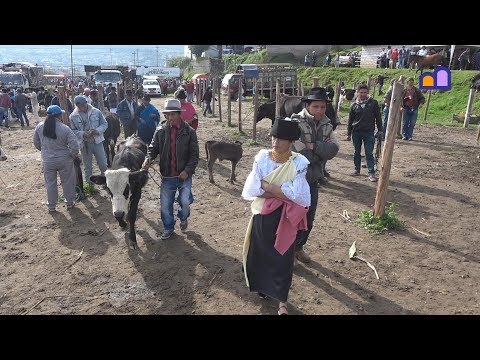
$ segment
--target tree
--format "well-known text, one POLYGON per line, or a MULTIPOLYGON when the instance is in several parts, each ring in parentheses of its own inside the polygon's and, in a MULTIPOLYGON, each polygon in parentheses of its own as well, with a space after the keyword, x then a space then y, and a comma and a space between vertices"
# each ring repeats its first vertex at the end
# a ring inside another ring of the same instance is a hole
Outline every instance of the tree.
POLYGON ((191 53, 197 57, 201 57, 201 54, 205 51, 211 46, 209 45, 190 45, 188 46, 191 52, 191 53))

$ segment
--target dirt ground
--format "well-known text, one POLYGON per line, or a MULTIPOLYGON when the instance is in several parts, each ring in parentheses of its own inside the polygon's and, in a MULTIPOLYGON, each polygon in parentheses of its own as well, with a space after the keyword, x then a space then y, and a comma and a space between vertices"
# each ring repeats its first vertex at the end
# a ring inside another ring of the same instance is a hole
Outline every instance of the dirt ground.
MULTIPOLYGON (((201 157, 193 183, 195 198, 187 232, 181 233, 178 222, 175 235, 164 241, 159 238, 162 230, 159 209, 159 186, 150 178, 142 195, 136 228, 139 248, 135 251, 128 246, 127 233, 121 229, 112 214, 109 197, 103 189, 80 203, 69 213, 63 204, 56 214, 47 213, 40 154, 32 144, 33 127, 21 131, 18 121, 0 135, 9 160, 0 163, 0 314, 235 314, 276 314, 277 303, 259 298, 246 287, 241 267, 241 256, 244 234, 250 215, 249 202, 241 198, 242 186, 251 168, 254 155, 262 148, 271 146, 268 134, 270 122, 267 118, 259 123, 258 146, 247 146, 246 141, 251 138, 252 120, 251 102, 243 103, 243 129, 249 136, 238 136, 238 128, 226 126, 226 101, 222 98, 224 111, 222 124, 216 118, 201 116, 198 131, 201 157), (237 168, 237 186, 228 182, 230 162, 216 163, 214 169, 215 184, 209 184, 205 160, 204 141, 214 139, 232 140, 243 139, 244 155, 237 168)), ((398 205, 397 212, 409 227, 404 231, 373 235, 340 215, 346 210, 353 220, 360 210, 373 208, 377 184, 369 182, 364 168, 360 177, 349 176, 353 169, 353 145, 342 140, 340 153, 327 166, 332 175, 328 185, 321 188, 315 224, 305 249, 312 257, 313 263, 296 268, 289 298, 289 313, 298 315, 405 314, 479 314, 480 254, 479 246, 480 148, 475 144, 476 131, 444 126, 428 126, 419 121, 412 142, 396 140, 388 198, 398 205), (354 240, 359 253, 377 268, 379 280, 365 263, 349 260, 348 251, 354 240)), ((344 118, 336 133, 343 140, 347 136, 344 118)), ((162 108, 164 99, 153 99, 153 105, 162 108)), ((235 103, 231 122, 238 123, 235 103)), ((158 183, 158 174, 150 170, 158 183)))

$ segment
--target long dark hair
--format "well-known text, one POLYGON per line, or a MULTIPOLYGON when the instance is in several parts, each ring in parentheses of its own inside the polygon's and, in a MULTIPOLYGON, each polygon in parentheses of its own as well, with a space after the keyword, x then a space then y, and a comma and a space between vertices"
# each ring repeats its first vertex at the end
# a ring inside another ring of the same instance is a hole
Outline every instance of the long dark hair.
POLYGON ((44 122, 43 133, 44 136, 50 138, 55 139, 57 138, 56 131, 56 118, 60 118, 61 114, 49 114, 44 122))

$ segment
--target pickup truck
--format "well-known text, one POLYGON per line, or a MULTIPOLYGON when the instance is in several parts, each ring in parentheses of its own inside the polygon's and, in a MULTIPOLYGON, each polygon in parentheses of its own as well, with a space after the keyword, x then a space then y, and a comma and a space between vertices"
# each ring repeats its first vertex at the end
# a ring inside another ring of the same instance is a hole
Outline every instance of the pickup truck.
POLYGON ((339 58, 339 66, 344 67, 360 67, 361 52, 359 51, 354 51, 350 52, 346 55, 341 55, 339 58))

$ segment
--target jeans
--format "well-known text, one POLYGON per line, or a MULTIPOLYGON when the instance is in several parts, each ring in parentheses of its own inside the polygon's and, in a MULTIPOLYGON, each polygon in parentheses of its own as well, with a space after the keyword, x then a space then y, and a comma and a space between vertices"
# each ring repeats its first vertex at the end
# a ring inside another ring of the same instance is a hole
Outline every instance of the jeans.
POLYGON ((402 134, 403 138, 410 139, 413 137, 413 133, 415 125, 417 120, 418 112, 418 108, 416 109, 404 108, 403 113, 403 127, 402 134))
POLYGON ((194 101, 193 98, 194 93, 193 92, 191 93, 187 93, 187 100, 188 102, 192 102, 194 101))
POLYGON ((26 122, 27 127, 28 125, 29 127, 29 121, 27 117, 26 110, 27 109, 23 106, 18 106, 20 107, 16 107, 18 117, 21 122, 21 126, 24 127, 26 122), (25 119, 25 124, 24 122, 25 119))
POLYGON ((354 162, 355 170, 360 171, 361 165, 361 157, 360 153, 361 151, 362 141, 363 141, 365 152, 365 156, 369 173, 374 173, 375 169, 374 167, 375 163, 374 159, 373 152, 375 141, 374 132, 370 131, 353 131, 352 136, 353 143, 354 147, 354 162))
POLYGON ((107 169, 107 160, 103 144, 103 142, 98 144, 84 142, 84 147, 81 152, 84 165, 85 180, 91 184, 90 177, 92 174, 92 159, 94 155, 102 176, 107 169))
POLYGON ((211 105, 211 101, 204 101, 205 107, 203 114, 205 117, 207 112, 211 114, 213 113, 212 110, 211 105))
POLYGON ((0 107, 0 126, 4 125, 2 126, 8 127, 9 125, 9 109, 7 108, 0 107))
POLYGON ((299 251, 303 249, 303 247, 307 241, 307 240, 312 229, 317 207, 318 201, 318 189, 315 183, 309 184, 310 188, 311 198, 311 204, 306 216, 307 216, 307 230, 303 230, 298 232, 296 237, 295 246, 295 251, 299 251))
POLYGON ((178 202, 179 206, 177 213, 177 216, 180 220, 182 222, 186 221, 190 214, 190 205, 193 201, 193 198, 191 190, 192 182, 192 178, 190 175, 185 181, 181 181, 178 177, 163 177, 161 182, 160 197, 161 218, 165 231, 174 231, 175 221, 173 207, 175 200, 178 202), (178 191, 178 197, 175 199, 177 189, 178 191))

